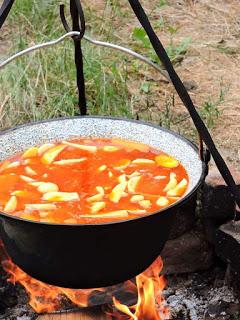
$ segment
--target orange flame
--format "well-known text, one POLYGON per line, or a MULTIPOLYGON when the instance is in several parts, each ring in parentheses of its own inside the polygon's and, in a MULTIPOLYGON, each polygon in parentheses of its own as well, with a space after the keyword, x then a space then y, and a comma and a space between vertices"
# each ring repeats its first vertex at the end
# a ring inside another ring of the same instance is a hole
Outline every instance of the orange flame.
MULTIPOLYGON (((147 320, 160 320, 169 319, 169 311, 165 304, 164 298, 162 296, 162 292, 165 286, 166 286, 166 282, 163 276, 159 276, 163 266, 162 259, 159 257, 146 271, 136 277, 136 283, 138 294, 138 299, 136 305, 129 307, 120 303, 114 296, 113 299, 114 305, 116 309, 129 316, 131 320, 138 320, 142 319, 147 320)), ((123 317, 120 315, 114 314, 115 318, 120 320, 123 317)))
POLYGON ((24 287, 29 296, 29 303, 34 310, 38 313, 49 313, 63 309, 63 302, 67 297, 70 302, 79 307, 85 307, 89 306, 89 297, 95 292, 108 292, 112 293, 112 298, 114 306, 110 315, 117 319, 122 320, 126 314, 126 319, 133 320, 164 320, 169 319, 169 311, 162 296, 162 292, 166 284, 164 277, 159 275, 162 269, 163 265, 162 261, 160 257, 145 271, 143 273, 136 277, 136 285, 131 281, 126 281, 123 285, 124 290, 137 296, 137 303, 130 307, 119 302, 114 295, 114 291, 115 285, 109 288, 87 289, 70 289, 57 287, 43 283, 29 276, 12 262, 7 256, 7 255, 0 243, 0 260, 2 260, 2 265, 5 270, 10 276, 8 280, 14 284, 19 283, 24 287))

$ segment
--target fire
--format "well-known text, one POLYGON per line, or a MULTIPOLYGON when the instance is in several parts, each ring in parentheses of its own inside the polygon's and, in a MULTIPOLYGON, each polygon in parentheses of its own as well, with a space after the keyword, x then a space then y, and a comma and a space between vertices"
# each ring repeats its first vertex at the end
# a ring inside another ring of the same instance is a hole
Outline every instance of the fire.
MULTIPOLYGON (((158 257, 152 265, 145 271, 141 274, 136 277, 136 284, 138 295, 137 303, 130 307, 120 303, 114 296, 113 301, 115 308, 124 314, 128 315, 130 320, 138 320, 142 319, 147 320, 158 320, 169 319, 169 311, 165 304, 165 300, 162 296, 162 292, 166 285, 166 282, 163 276, 159 276, 163 266, 162 258, 158 257)), ((115 313, 114 316, 117 319, 121 320, 122 316, 115 313)))
POLYGON ((63 303, 66 299, 73 304, 81 308, 90 306, 89 300, 90 296, 97 295, 101 293, 107 293, 111 296, 113 304, 109 307, 111 311, 106 312, 110 319, 114 318, 120 320, 124 319, 131 320, 165 320, 169 319, 169 311, 165 303, 162 293, 166 285, 166 282, 163 276, 159 276, 163 266, 160 256, 146 271, 136 277, 136 284, 130 280, 121 285, 121 290, 132 294, 137 300, 136 304, 129 306, 118 300, 115 296, 115 292, 117 292, 118 286, 114 286, 106 288, 90 289, 70 289, 57 287, 46 284, 30 277, 10 260, 0 243, 0 258, 2 262, 2 266, 9 275, 9 281, 14 284, 19 283, 24 287, 29 296, 29 303, 34 310, 38 313, 49 313, 63 309, 63 303))

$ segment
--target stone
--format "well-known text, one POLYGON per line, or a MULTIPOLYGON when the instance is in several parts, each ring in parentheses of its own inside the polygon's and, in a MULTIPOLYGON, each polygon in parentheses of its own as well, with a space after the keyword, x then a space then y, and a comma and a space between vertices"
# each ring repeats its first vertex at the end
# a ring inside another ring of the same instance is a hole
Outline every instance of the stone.
POLYGON ((240 221, 231 221, 226 224, 222 225, 217 231, 215 237, 215 249, 218 256, 224 261, 230 264, 231 268, 237 272, 240 273, 240 221))
POLYGON ((171 229, 169 237, 169 239, 175 239, 192 229, 195 223, 195 219, 196 199, 197 201, 196 196, 194 196, 184 204, 181 206, 179 206, 174 218, 172 222, 171 229))
MULTIPOLYGON (((216 167, 211 168, 207 177, 203 188, 202 199, 202 215, 208 240, 212 245, 215 241, 215 234, 218 227, 223 224, 235 218, 240 219, 240 213, 236 215, 236 207, 235 200, 224 180, 216 167)), ((230 170, 238 186, 240 187, 240 173, 234 166, 229 166, 230 170)))
POLYGON ((202 270, 206 270, 212 265, 213 261, 213 251, 211 247, 207 241, 204 233, 196 229, 194 229, 175 239, 168 240, 162 252, 161 256, 164 262, 164 266, 163 273, 168 275, 171 274, 179 274, 183 273, 194 272, 202 270))

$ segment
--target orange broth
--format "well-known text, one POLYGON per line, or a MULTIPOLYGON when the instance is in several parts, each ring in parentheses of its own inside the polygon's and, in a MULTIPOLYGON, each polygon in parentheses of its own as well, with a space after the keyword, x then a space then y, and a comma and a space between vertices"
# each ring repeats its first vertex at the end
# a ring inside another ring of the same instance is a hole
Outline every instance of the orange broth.
POLYGON ((52 223, 81 224, 93 224, 130 219, 147 215, 170 205, 182 197, 188 187, 188 176, 186 171, 179 161, 157 149, 152 148, 144 144, 117 139, 79 138, 68 141, 63 141, 31 148, 0 163, 0 210, 6 213, 29 220, 52 223))

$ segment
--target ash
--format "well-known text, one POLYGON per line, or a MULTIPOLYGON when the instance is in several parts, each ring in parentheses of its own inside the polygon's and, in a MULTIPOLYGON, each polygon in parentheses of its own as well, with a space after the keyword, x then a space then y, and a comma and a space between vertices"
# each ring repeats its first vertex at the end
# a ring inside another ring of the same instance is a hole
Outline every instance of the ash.
POLYGON ((35 314, 31 307, 29 306, 28 302, 28 298, 26 293, 24 289, 19 285, 15 286, 7 281, 7 276, 0 266, 0 320, 32 320, 36 318, 35 314))
POLYGON ((170 313, 173 319, 180 320, 209 320, 213 319, 218 320, 236 320, 240 319, 240 307, 239 300, 236 293, 233 290, 228 284, 228 280, 226 276, 226 272, 222 269, 216 267, 211 270, 206 271, 201 273, 197 273, 167 277, 168 287, 164 292, 165 299, 170 308, 170 313))

